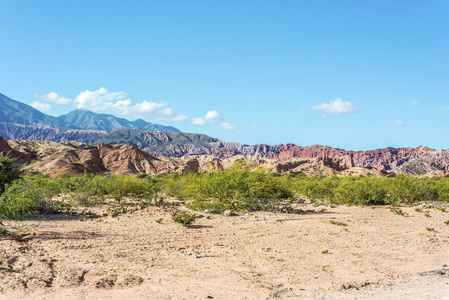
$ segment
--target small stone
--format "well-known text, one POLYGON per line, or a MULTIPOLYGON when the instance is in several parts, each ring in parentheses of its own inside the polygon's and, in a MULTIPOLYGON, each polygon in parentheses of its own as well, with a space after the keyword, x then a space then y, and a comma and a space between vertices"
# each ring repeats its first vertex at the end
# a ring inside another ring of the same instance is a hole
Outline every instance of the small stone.
POLYGON ((232 210, 225 210, 223 213, 224 216, 228 217, 232 216, 232 210))

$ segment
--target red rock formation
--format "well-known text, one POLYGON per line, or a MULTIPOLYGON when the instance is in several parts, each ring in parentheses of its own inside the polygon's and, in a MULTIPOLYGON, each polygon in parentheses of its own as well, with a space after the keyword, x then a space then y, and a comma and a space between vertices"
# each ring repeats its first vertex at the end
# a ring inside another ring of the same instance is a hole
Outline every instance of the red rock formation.
POLYGON ((233 143, 225 143, 225 146, 239 151, 245 155, 257 156, 277 160, 286 161, 293 158, 309 159, 326 156, 332 159, 340 159, 346 156, 351 156, 355 166, 360 167, 372 167, 381 170, 390 170, 399 166, 412 159, 438 155, 439 151, 425 147, 409 148, 388 148, 365 151, 347 151, 342 149, 319 145, 315 145, 303 147, 292 144, 283 144, 275 146, 264 145, 264 144, 251 146, 247 145, 241 145, 233 143))
POLYGON ((324 154, 321 160, 323 166, 327 166, 338 171, 342 171, 350 168, 355 167, 354 160, 353 162, 352 156, 348 155, 344 156, 340 158, 339 157, 335 158, 331 158, 326 155, 328 154, 324 154))
POLYGON ((33 159, 35 157, 30 153, 23 153, 16 150, 12 148, 11 147, 4 138, 0 134, 0 152, 4 155, 14 159, 17 159, 19 161, 24 161, 33 159))
POLYGON ((48 157, 32 165, 32 169, 55 176, 64 173, 71 175, 81 174, 85 172, 96 174, 105 172, 115 174, 134 175, 144 173, 152 175, 155 174, 166 174, 174 172, 185 172, 191 170, 198 171, 198 161, 190 161, 184 165, 179 166, 173 162, 161 160, 130 145, 118 145, 100 144, 97 146, 90 146, 82 148, 70 150, 66 150, 48 157))
POLYGON ((237 155, 241 155, 242 154, 241 152, 237 150, 224 147, 219 147, 221 148, 214 149, 211 154, 216 157, 220 159, 224 159, 232 157, 237 155))
MULTIPOLYGON (((348 151, 321 145, 299 146, 292 144, 268 145, 263 144, 255 145, 243 145, 236 143, 227 143, 204 135, 183 133, 150 131, 128 130, 121 130, 109 133, 101 131, 94 131, 72 130, 67 131, 43 126, 20 125, 0 122, 0 132, 11 139, 22 139, 51 140, 59 142, 70 140, 75 140, 93 144, 101 142, 114 143, 118 140, 122 143, 131 143, 141 149, 155 156, 181 157, 185 155, 213 155, 221 159, 229 158, 240 154, 284 161, 294 158, 309 159, 326 156, 332 159, 339 159, 345 156, 351 156, 356 167, 370 167, 387 171, 398 168, 405 163, 415 159, 427 159, 436 160, 442 152, 425 147, 409 148, 388 148, 365 151, 348 151)), ((446 162, 442 161, 439 167, 449 169, 446 162)))
POLYGON ((295 161, 289 162, 281 162, 277 164, 276 164, 275 168, 276 172, 281 173, 286 173, 305 163, 309 162, 310 161, 306 159, 304 160, 295 161))

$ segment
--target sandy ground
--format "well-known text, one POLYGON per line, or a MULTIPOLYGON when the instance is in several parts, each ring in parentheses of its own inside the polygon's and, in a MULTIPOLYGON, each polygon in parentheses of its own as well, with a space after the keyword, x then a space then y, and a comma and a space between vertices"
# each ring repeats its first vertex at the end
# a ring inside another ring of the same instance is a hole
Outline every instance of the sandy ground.
POLYGON ((20 222, 7 222, 7 228, 16 234, 16 238, 0 237, 0 299, 276 299, 449 299, 449 268, 443 266, 449 263, 449 226, 443 223, 449 219, 449 207, 446 212, 433 208, 423 208, 429 211, 429 218, 422 212, 416 212, 413 207, 400 207, 408 216, 397 215, 387 207, 314 206, 310 204, 301 204, 302 214, 287 214, 260 212, 228 217, 218 214, 195 212, 199 217, 193 227, 185 228, 171 220, 171 213, 181 207, 167 208, 150 207, 128 214, 79 221, 80 217, 61 214, 41 216, 37 219, 20 222), (347 226, 331 224, 330 221, 346 223, 347 226), (154 222, 162 217, 162 223, 154 222))

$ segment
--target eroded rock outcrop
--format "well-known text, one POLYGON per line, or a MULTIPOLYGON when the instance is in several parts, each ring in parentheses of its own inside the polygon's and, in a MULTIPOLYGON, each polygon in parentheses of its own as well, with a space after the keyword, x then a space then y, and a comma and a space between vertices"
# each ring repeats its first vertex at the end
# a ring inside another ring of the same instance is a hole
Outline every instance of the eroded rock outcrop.
POLYGON ((174 172, 178 172, 183 173, 190 170, 195 171, 198 169, 197 162, 191 161, 184 164, 179 164, 171 160, 163 160, 155 157, 130 145, 123 144, 119 145, 99 144, 99 145, 61 151, 29 166, 30 169, 36 170, 54 177, 64 173, 71 175, 81 174, 86 172, 95 174, 104 173, 130 175, 134 175, 144 173, 152 175, 157 174, 168 174, 174 172))
MULTIPOLYGON (((8 139, 20 139, 51 140, 57 142, 65 142, 71 140, 86 143, 90 145, 124 143, 132 145, 156 157, 167 156, 177 158, 194 155, 210 155, 222 160, 243 156, 275 160, 286 162, 292 159, 313 159, 325 156, 334 161, 344 159, 341 166, 336 166, 336 169, 343 169, 351 165, 350 159, 345 157, 351 157, 355 167, 372 168, 382 171, 404 172, 408 174, 417 174, 449 170, 448 163, 441 159, 443 151, 421 146, 416 148, 387 148, 365 151, 348 151, 323 145, 301 146, 290 144, 268 145, 264 144, 254 145, 244 145, 237 143, 225 142, 205 135, 174 132, 147 131, 132 129, 122 129, 111 132, 79 130, 64 130, 38 125, 22 125, 0 122, 0 134, 4 134, 8 139), (399 168, 405 164, 418 160, 422 160, 430 162, 421 166, 413 164, 406 168, 399 168)), ((325 163, 332 164, 329 160, 325 163)))
POLYGON ((0 134, 0 152, 4 155, 17 160, 21 162, 24 161, 30 160, 34 158, 33 154, 21 152, 12 148, 4 138, 0 134))

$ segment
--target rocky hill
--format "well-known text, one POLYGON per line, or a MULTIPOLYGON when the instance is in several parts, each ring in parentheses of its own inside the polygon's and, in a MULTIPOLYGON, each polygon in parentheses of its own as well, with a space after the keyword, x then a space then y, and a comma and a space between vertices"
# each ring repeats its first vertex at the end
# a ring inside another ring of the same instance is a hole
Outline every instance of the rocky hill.
POLYGON ((426 156, 410 160, 398 167, 393 170, 396 173, 407 174, 416 176, 420 177, 445 176, 449 176, 449 150, 445 150, 438 153, 439 154, 426 156))
POLYGON ((67 130, 38 125, 20 125, 9 123, 0 123, 0 133, 7 139, 20 140, 24 139, 53 141, 58 143, 72 141, 76 141, 94 146, 100 144, 130 144, 156 157, 165 156, 178 158, 188 155, 210 155, 222 160, 240 155, 277 160, 285 162, 292 159, 310 159, 322 157, 327 157, 331 159, 341 159, 348 156, 352 158, 355 167, 364 168, 371 168, 381 171, 410 174, 422 176, 429 174, 440 174, 448 171, 447 166, 447 159, 448 151, 436 150, 421 146, 416 148, 388 148, 365 151, 347 151, 342 149, 319 145, 307 146, 300 146, 292 144, 268 145, 263 144, 257 145, 243 145, 236 143, 229 143, 205 135, 176 132, 146 131, 134 129, 122 129, 111 132, 87 130, 67 130))
POLYGON ((9 140, 8 144, 15 150, 28 155, 33 159, 41 159, 62 151, 71 149, 75 149, 88 146, 87 144, 77 142, 73 141, 58 143, 51 141, 22 140, 9 140))
POLYGON ((32 125, 28 125, 16 124, 4 122, 0 122, 0 133, 5 139, 12 140, 44 140, 53 141, 58 143, 70 141, 78 141, 84 143, 89 141, 93 141, 101 135, 107 133, 107 131, 89 130, 68 130, 56 128, 38 124, 32 125))
POLYGON ((70 175, 74 175, 88 173, 97 174, 104 173, 130 175, 135 175, 144 173, 152 175, 159 174, 169 174, 173 172, 185 173, 191 170, 197 171, 198 167, 194 164, 188 161, 184 163, 171 160, 157 158, 133 146, 124 144, 118 145, 101 144, 96 146, 89 146, 76 149, 69 149, 52 155, 30 165, 26 168, 47 174, 54 177, 64 173, 70 175))
POLYGON ((46 140, 53 141, 58 143, 70 141, 76 141, 93 145, 97 145, 102 143, 109 144, 130 144, 147 152, 155 156, 163 156, 180 157, 187 154, 211 154, 214 150, 224 146, 223 142, 215 138, 200 134, 193 134, 177 132, 147 131, 132 129, 123 129, 110 132, 104 131, 82 130, 65 130, 39 125, 21 125, 9 123, 0 123, 0 132, 6 139, 19 140, 23 140, 27 139, 34 140, 46 140))
POLYGON ((173 172, 184 173, 189 171, 206 172, 213 170, 231 168, 238 160, 251 168, 262 168, 269 172, 298 174, 303 173, 309 176, 356 176, 360 175, 383 176, 394 176, 394 173, 403 173, 418 176, 448 176, 449 151, 442 152, 437 160, 431 155, 424 159, 416 159, 406 163, 390 172, 372 167, 362 167, 356 166, 352 155, 330 157, 325 154, 309 158, 291 158, 287 160, 272 159, 240 154, 227 148, 217 148, 213 150, 211 155, 185 155, 179 158, 161 156, 155 157, 131 145, 124 144, 118 145, 102 144, 91 146, 78 142, 73 141, 58 143, 51 141, 13 140, 7 142, 0 137, 0 149, 3 153, 15 158, 20 162, 40 160, 30 166, 31 169, 55 176, 62 173, 77 174, 86 172, 93 173, 105 173, 136 175, 141 173, 154 174, 168 174, 173 172))
POLYGON ((15 149, 10 146, 7 141, 5 141, 0 135, 0 152, 4 155, 16 160, 21 163, 32 159, 35 157, 31 154, 22 152, 15 149))
MULTIPOLYGON (((285 161, 292 158, 310 158, 321 157, 325 155, 331 158, 340 158, 348 155, 352 157, 356 167, 370 167, 382 170, 392 170, 413 159, 431 157, 440 155, 441 151, 436 150, 421 146, 416 148, 388 148, 365 151, 347 151, 342 149, 319 145, 307 146, 298 146, 294 144, 283 144, 272 146, 263 144, 250 146, 233 143, 225 143, 225 147, 238 151, 242 154, 280 160, 285 161)), ((220 149, 215 150, 219 151, 220 149)))
MULTIPOLYGON (((153 175, 157 174, 184 173, 189 171, 200 172, 206 172, 231 168, 237 162, 241 162, 252 169, 261 168, 269 172, 284 173, 303 173, 309 176, 333 176, 343 174, 340 172, 354 169, 354 164, 350 156, 332 159, 326 156, 307 159, 291 159, 285 162, 270 159, 239 155, 223 159, 208 155, 201 155, 185 156, 181 158, 155 157, 130 145, 124 144, 118 145, 100 144, 96 146, 88 146, 74 149, 70 148, 46 157, 28 166, 29 169, 53 176, 57 176, 64 173, 71 175, 90 173, 97 174, 104 173, 134 175, 143 173, 153 175)), ((374 171, 366 169, 364 174, 381 175, 374 171)))
POLYGON ((240 162, 252 169, 261 168, 268 172, 280 173, 283 174, 289 173, 296 174, 302 173, 308 176, 333 176, 364 175, 370 174, 376 176, 383 176, 388 174, 376 171, 378 170, 363 168, 358 168, 354 166, 354 162, 350 156, 346 156, 341 158, 330 158, 325 155, 321 157, 309 158, 304 159, 298 158, 293 158, 286 161, 282 161, 252 156, 238 155, 226 158, 220 159, 212 155, 191 155, 180 158, 184 161, 196 161, 198 165, 198 172, 207 172, 219 169, 230 169, 236 162, 240 162))

